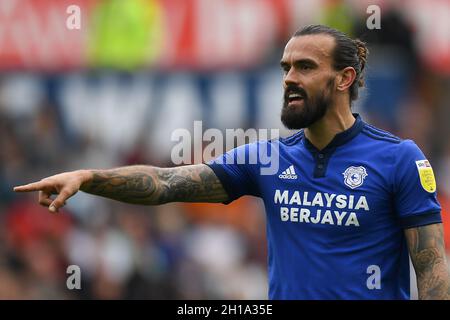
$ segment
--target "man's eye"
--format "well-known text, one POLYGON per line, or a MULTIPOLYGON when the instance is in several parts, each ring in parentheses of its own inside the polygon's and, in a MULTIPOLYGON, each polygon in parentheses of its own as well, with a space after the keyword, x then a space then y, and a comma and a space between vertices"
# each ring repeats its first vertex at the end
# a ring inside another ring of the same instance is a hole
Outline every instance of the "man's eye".
POLYGON ((303 65, 302 67, 301 65, 301 70, 307 70, 311 69, 311 67, 307 65, 303 65))

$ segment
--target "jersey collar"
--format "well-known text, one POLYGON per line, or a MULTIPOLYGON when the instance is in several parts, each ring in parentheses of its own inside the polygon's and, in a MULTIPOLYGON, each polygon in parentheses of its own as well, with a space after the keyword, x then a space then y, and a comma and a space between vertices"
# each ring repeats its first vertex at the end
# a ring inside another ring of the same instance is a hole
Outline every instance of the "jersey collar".
POLYGON ((314 152, 319 152, 324 153, 330 150, 334 150, 335 148, 344 144, 351 140, 359 134, 362 130, 364 126, 364 123, 361 117, 358 113, 353 113, 353 115, 356 119, 354 123, 351 127, 346 130, 335 135, 331 142, 323 149, 319 151, 304 135, 305 146, 311 151, 314 152))
POLYGON ((327 168, 331 157, 337 147, 342 145, 348 142, 361 132, 364 127, 364 123, 361 118, 359 114, 353 114, 356 119, 353 125, 348 129, 335 135, 331 142, 323 149, 319 151, 304 135, 304 139, 303 139, 305 147, 309 150, 313 157, 315 165, 313 175, 314 178, 321 178, 326 176, 327 168))

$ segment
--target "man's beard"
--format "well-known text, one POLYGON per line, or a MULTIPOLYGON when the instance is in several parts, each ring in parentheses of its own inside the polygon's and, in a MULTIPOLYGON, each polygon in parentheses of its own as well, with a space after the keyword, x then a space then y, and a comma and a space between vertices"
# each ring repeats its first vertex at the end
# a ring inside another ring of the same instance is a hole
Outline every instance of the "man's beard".
POLYGON ((330 79, 327 83, 326 87, 322 94, 320 94, 314 97, 309 97, 303 89, 293 85, 288 85, 285 90, 283 105, 281 115, 281 121, 287 129, 300 129, 308 127, 324 117, 329 107, 333 101, 331 90, 334 84, 334 79, 330 79), (288 95, 292 93, 299 93, 303 98, 303 106, 297 106, 289 107, 288 95))

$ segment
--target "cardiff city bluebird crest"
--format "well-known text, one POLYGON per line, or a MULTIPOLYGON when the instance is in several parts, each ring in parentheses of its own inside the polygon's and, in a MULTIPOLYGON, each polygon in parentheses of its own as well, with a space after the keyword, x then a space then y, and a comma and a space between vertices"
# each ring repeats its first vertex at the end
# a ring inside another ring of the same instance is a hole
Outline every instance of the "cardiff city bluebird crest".
POLYGON ((363 184, 364 180, 368 175, 365 168, 361 166, 357 167, 352 166, 348 168, 347 168, 343 174, 344 176, 344 184, 353 189, 357 188, 363 184))

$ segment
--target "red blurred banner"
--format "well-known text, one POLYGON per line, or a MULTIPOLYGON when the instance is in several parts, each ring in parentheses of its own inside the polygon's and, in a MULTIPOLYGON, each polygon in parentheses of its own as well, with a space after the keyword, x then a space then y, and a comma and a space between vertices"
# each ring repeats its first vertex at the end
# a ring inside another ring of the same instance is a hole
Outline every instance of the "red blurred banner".
MULTIPOLYGON (((140 68, 147 66, 156 66, 166 68, 182 67, 200 69, 227 67, 245 67, 259 64, 285 41, 289 34, 308 19, 314 21, 314 14, 310 13, 311 7, 321 8, 321 2, 292 0, 100 0, 0 0, 0 69, 49 70, 60 70, 89 67, 140 68), (71 30, 66 27, 66 22, 70 15, 66 9, 73 4, 80 7, 82 28, 71 30)), ((416 43, 427 66, 440 73, 450 74, 450 0, 411 0, 403 12, 416 27, 416 43)))
POLYGON ((286 0, 227 0, 221 1, 199 0, 129 0, 125 1, 67 0, 1 0, 0 5, 0 69, 42 69, 47 70, 83 67, 91 63, 98 65, 119 63, 125 59, 135 59, 131 65, 151 65, 155 63, 164 67, 182 66, 200 68, 227 66, 246 66, 258 63, 276 42, 287 32, 289 15, 286 0), (81 29, 69 30, 65 24, 70 14, 65 11, 71 5, 80 6, 81 18, 81 29), (147 28, 141 36, 137 35, 143 28, 147 28), (127 54, 127 48, 133 52, 127 54))
POLYGON ((34 1, 20 0, 2 0, 0 4, 0 69, 49 69, 83 66, 85 45, 83 40, 84 34, 83 30, 70 30, 66 28, 67 7, 75 3, 80 6, 82 12, 88 12, 87 0, 78 0, 74 1, 64 0, 38 0, 34 1))

